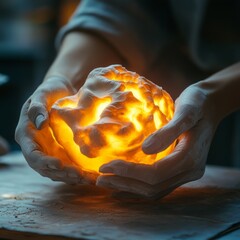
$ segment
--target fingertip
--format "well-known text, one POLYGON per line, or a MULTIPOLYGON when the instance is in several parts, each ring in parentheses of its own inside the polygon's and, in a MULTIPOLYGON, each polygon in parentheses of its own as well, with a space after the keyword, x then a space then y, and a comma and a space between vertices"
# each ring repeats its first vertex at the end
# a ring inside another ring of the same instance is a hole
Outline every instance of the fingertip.
POLYGON ((160 149, 162 148, 161 144, 155 136, 151 136, 149 137, 143 142, 142 147, 142 151, 146 154, 153 154, 157 153, 162 150, 160 149))
POLYGON ((118 159, 116 160, 112 160, 111 162, 104 164, 101 166, 100 165, 99 171, 102 173, 116 173, 116 169, 123 166, 124 165, 124 161, 122 160, 118 160, 118 159))
POLYGON ((148 138, 143 142, 142 147, 142 151, 146 154, 152 154, 151 147, 152 149, 152 143, 151 139, 148 138))
POLYGON ((156 154, 168 148, 179 136, 179 134, 177 130, 176 131, 177 126, 174 126, 173 122, 169 122, 169 123, 149 136, 150 137, 146 138, 142 145, 142 149, 144 153, 149 154, 156 154))
POLYGON ((114 160, 106 164, 101 166, 100 168, 100 172, 105 173, 109 173, 114 174, 120 176, 126 176, 129 170, 130 167, 131 169, 132 164, 131 162, 127 162, 123 160, 114 160))
POLYGON ((151 148, 151 147, 153 143, 152 135, 151 135, 145 139, 142 145, 143 150, 147 150, 146 151, 150 148, 151 148))
POLYGON ((46 122, 47 119, 46 118, 43 114, 38 114, 35 119, 34 122, 35 127, 39 130, 43 127, 45 122, 46 122))
POLYGON ((99 168, 99 172, 104 173, 113 173, 113 168, 110 167, 106 165, 104 165, 99 168))

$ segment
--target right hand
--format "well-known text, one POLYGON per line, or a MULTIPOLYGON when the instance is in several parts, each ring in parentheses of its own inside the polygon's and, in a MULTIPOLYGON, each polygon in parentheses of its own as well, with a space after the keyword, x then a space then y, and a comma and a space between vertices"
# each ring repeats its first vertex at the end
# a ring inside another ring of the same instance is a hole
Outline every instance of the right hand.
POLYGON ((88 182, 90 177, 84 177, 86 174, 68 158, 64 150, 55 140, 50 129, 49 124, 48 112, 55 101, 63 97, 75 94, 76 90, 72 86, 65 78, 58 76, 50 77, 42 83, 24 104, 21 111, 20 117, 15 134, 15 138, 22 150, 24 156, 31 167, 40 174, 50 178, 55 181, 60 181, 73 184, 88 182))

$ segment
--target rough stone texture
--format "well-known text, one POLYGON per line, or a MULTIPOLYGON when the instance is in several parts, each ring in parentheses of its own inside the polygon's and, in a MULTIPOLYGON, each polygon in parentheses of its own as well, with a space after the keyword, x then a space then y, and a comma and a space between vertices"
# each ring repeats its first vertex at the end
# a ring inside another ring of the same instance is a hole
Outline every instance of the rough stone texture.
MULTIPOLYGON (((183 186, 164 198, 158 200, 142 199, 122 193, 118 193, 92 186, 69 186, 61 183, 57 183, 42 177, 28 167, 20 152, 16 152, 0 158, 0 239, 26 240, 31 239, 59 240, 80 239, 128 239, 151 240, 164 239, 169 240, 192 239, 206 239, 226 229, 233 224, 240 221, 240 171, 236 170, 217 167, 208 167, 205 176, 200 180, 183 186)), ((239 239, 240 231, 237 231, 221 239, 239 239)))

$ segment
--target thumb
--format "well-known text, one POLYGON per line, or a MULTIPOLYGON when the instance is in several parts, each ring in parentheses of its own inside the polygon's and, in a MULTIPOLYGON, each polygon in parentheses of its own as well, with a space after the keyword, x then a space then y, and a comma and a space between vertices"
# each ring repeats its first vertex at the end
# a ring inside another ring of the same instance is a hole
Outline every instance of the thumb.
POLYGON ((158 130, 152 134, 143 142, 142 149, 146 154, 154 154, 160 152, 164 150, 180 136, 181 134, 190 129, 199 121, 199 113, 198 109, 197 109, 191 105, 187 104, 186 104, 179 106, 176 110, 173 119, 167 124, 159 130, 158 130))
POLYGON ((48 119, 48 113, 47 109, 46 102, 41 99, 43 98, 37 97, 36 96, 29 101, 31 101, 27 112, 29 118, 34 125, 37 129, 41 129, 47 121, 48 119))

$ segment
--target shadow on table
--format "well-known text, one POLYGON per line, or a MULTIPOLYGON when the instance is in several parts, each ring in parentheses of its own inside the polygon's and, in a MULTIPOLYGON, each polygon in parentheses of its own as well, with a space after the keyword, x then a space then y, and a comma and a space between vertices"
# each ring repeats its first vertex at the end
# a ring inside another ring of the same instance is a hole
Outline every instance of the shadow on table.
POLYGON ((101 236, 108 236, 112 230, 115 235, 114 238, 119 239, 122 233, 126 235, 138 237, 142 239, 146 238, 153 239, 160 236, 164 239, 168 239, 169 235, 173 239, 208 239, 230 227, 233 224, 239 221, 237 212, 239 208, 240 190, 206 187, 191 188, 189 187, 181 187, 162 199, 156 200, 150 200, 139 198, 131 198, 119 194, 117 195, 111 191, 93 186, 70 186, 62 185, 53 189, 52 193, 45 202, 44 207, 45 212, 49 218, 57 219, 59 225, 71 223, 74 227, 71 231, 82 233, 82 231, 90 231, 92 235, 101 236))
POLYGON ((151 200, 134 197, 131 198, 127 195, 113 192, 108 190, 92 186, 71 186, 61 185, 52 190, 52 194, 46 201, 46 206, 50 207, 49 212, 61 209, 61 211, 57 213, 62 216, 70 215, 73 220, 77 220, 80 216, 87 215, 87 218, 101 218, 102 221, 112 221, 113 218, 117 219, 118 224, 122 224, 126 227, 137 229, 146 229, 147 225, 153 227, 161 228, 159 224, 163 224, 165 218, 169 224, 169 218, 172 218, 174 225, 180 219, 185 219, 185 221, 197 221, 206 222, 209 224, 232 222, 237 221, 238 217, 235 211, 239 209, 240 190, 206 187, 200 187, 196 188, 184 187, 179 188, 164 198, 156 200, 151 200))

